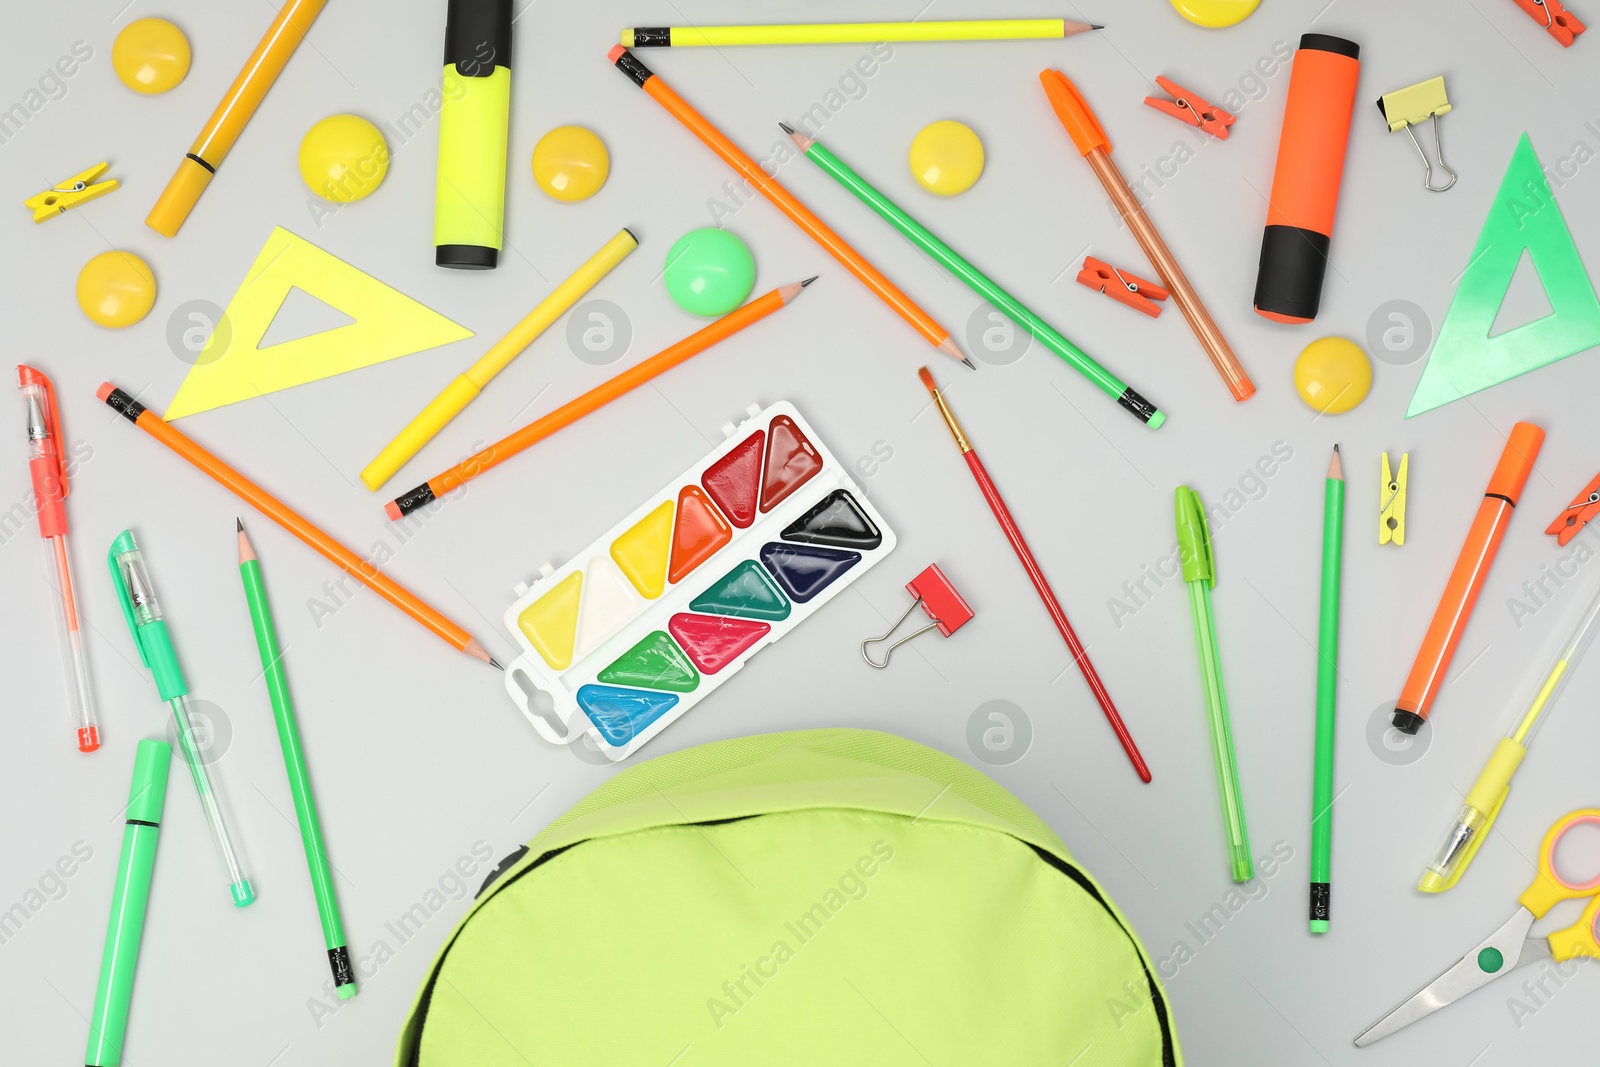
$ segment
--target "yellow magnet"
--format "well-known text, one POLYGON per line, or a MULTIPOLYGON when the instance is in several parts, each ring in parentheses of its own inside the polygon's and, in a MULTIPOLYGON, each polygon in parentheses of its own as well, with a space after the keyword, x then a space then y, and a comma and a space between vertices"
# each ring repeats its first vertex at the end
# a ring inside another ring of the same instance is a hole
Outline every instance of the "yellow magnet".
POLYGON ((1197 25, 1210 28, 1220 28, 1235 25, 1253 13, 1259 5, 1260 0, 1172 0, 1173 7, 1184 18, 1197 25))
POLYGON ((112 51, 113 68, 119 79, 129 88, 139 93, 152 95, 166 92, 181 83, 190 68, 191 52, 187 38, 175 24, 161 18, 142 18, 128 24, 115 38, 112 51))
POLYGON ((156 296, 156 281, 148 265, 139 257, 130 252, 115 250, 96 255, 81 270, 76 283, 76 296, 81 308, 92 321, 106 328, 121 328, 133 325, 143 319, 153 306, 156 296))
POLYGON ((389 162, 389 149, 381 132, 370 122, 358 116, 343 113, 322 119, 306 133, 299 148, 298 165, 303 180, 314 193, 332 202, 345 203, 365 198, 375 191, 385 178, 389 162))
POLYGON ((568 202, 582 201, 596 194, 606 181, 609 171, 609 157, 606 147, 597 135, 584 127, 568 125, 554 128, 539 139, 532 156, 532 169, 537 186, 552 198, 568 202))
POLYGON ((981 175, 984 164, 984 148, 978 136, 966 125, 952 120, 942 120, 926 126, 915 137, 909 150, 909 165, 915 180, 926 190, 939 196, 954 196, 972 187, 981 175))
POLYGON ((1324 414, 1339 414, 1355 408, 1368 394, 1372 381, 1372 365, 1361 347, 1345 338, 1327 337, 1313 342, 1306 347, 1297 359, 1294 370, 1295 387, 1301 398, 1312 409, 1324 414))

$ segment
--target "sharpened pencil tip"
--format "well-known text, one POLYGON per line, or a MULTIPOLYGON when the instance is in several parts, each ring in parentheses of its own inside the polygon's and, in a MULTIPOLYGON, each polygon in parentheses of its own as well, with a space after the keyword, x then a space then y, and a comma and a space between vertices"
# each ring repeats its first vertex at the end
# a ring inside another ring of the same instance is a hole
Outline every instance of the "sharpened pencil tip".
POLYGON ((976 364, 975 364, 970 357, 964 355, 961 360, 969 369, 977 370, 976 364))
POLYGON ((1339 447, 1336 443, 1333 447, 1327 477, 1330 479, 1342 480, 1342 468, 1341 455, 1339 447))
POLYGON ((780 121, 778 124, 785 134, 793 134, 796 132, 794 128, 789 125, 785 122, 780 121))
POLYGON ((1090 24, 1090 29, 1095 31, 1102 30, 1105 28, 1103 25, 1097 24, 1090 24))
POLYGON ((808 286, 818 279, 819 276, 814 275, 804 280, 800 283, 803 288, 808 286))
POLYGON ((496 669, 504 672, 505 668, 497 661, 491 657, 489 660, 489 664, 496 669))
POLYGON ((237 516, 236 518, 236 532, 243 533, 243 529, 242 522, 237 516))

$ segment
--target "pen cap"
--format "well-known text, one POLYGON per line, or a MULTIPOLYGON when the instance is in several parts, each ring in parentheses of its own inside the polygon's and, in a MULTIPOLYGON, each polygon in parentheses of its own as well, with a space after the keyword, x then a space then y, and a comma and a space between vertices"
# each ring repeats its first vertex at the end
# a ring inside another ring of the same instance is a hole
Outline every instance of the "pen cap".
POLYGON ((1039 78, 1053 109, 1081 154, 1086 155, 1097 147, 1109 153, 1111 145, 1093 112, 1076 87, 1062 72, 1052 69, 1046 69, 1040 73, 1039 78))
POLYGON ((1502 497, 1515 506, 1530 474, 1545 437, 1545 431, 1536 425, 1519 421, 1514 426, 1486 490, 1486 495, 1502 497))
POLYGON ((1181 484, 1175 490, 1176 529, 1183 582, 1203 580, 1215 586, 1215 567, 1211 533, 1203 504, 1197 492, 1181 484))
POLYGON ((464 77, 490 77, 496 66, 509 68, 511 59, 513 10, 512 0, 450 0, 446 18, 444 64, 455 67, 456 73, 464 77))
POLYGON ((162 816, 171 758, 171 746, 164 741, 145 739, 138 743, 126 814, 126 820, 159 824, 162 816))
POLYGON ((164 237, 175 237, 207 187, 214 171, 186 155, 147 216, 146 225, 164 237))

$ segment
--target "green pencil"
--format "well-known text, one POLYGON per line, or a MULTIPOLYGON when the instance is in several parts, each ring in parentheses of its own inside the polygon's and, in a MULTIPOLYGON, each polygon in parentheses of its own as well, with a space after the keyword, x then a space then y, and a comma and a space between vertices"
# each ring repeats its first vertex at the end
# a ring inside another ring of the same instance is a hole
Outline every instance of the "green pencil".
POLYGON ((824 146, 782 122, 780 126, 792 138, 803 154, 897 229, 904 236, 1018 324, 1152 429, 1158 429, 1167 417, 1149 401, 1127 385, 976 268, 880 192, 824 146))
POLYGON ((1343 525, 1344 484, 1339 448, 1334 446, 1326 480, 1321 572, 1321 599, 1318 654, 1316 726, 1310 890, 1310 932, 1327 933, 1329 920, 1333 780, 1343 525))
POLYGON ((282 652, 275 629, 260 566, 242 523, 236 520, 240 572, 277 729, 337 996, 347 1000, 358 993, 336 900, 331 868, 326 854, 302 744, 282 665, 282 652))

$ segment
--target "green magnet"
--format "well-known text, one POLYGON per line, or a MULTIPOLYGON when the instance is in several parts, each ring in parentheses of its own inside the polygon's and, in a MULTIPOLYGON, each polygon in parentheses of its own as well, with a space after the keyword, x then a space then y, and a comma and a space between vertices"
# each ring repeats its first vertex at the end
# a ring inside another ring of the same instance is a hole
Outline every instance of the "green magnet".
POLYGON ((752 254, 744 242, 732 233, 715 227, 704 227, 687 232, 673 244, 666 258, 663 277, 669 294, 680 307, 692 314, 711 317, 724 315, 742 305, 754 288, 755 268, 752 254))

